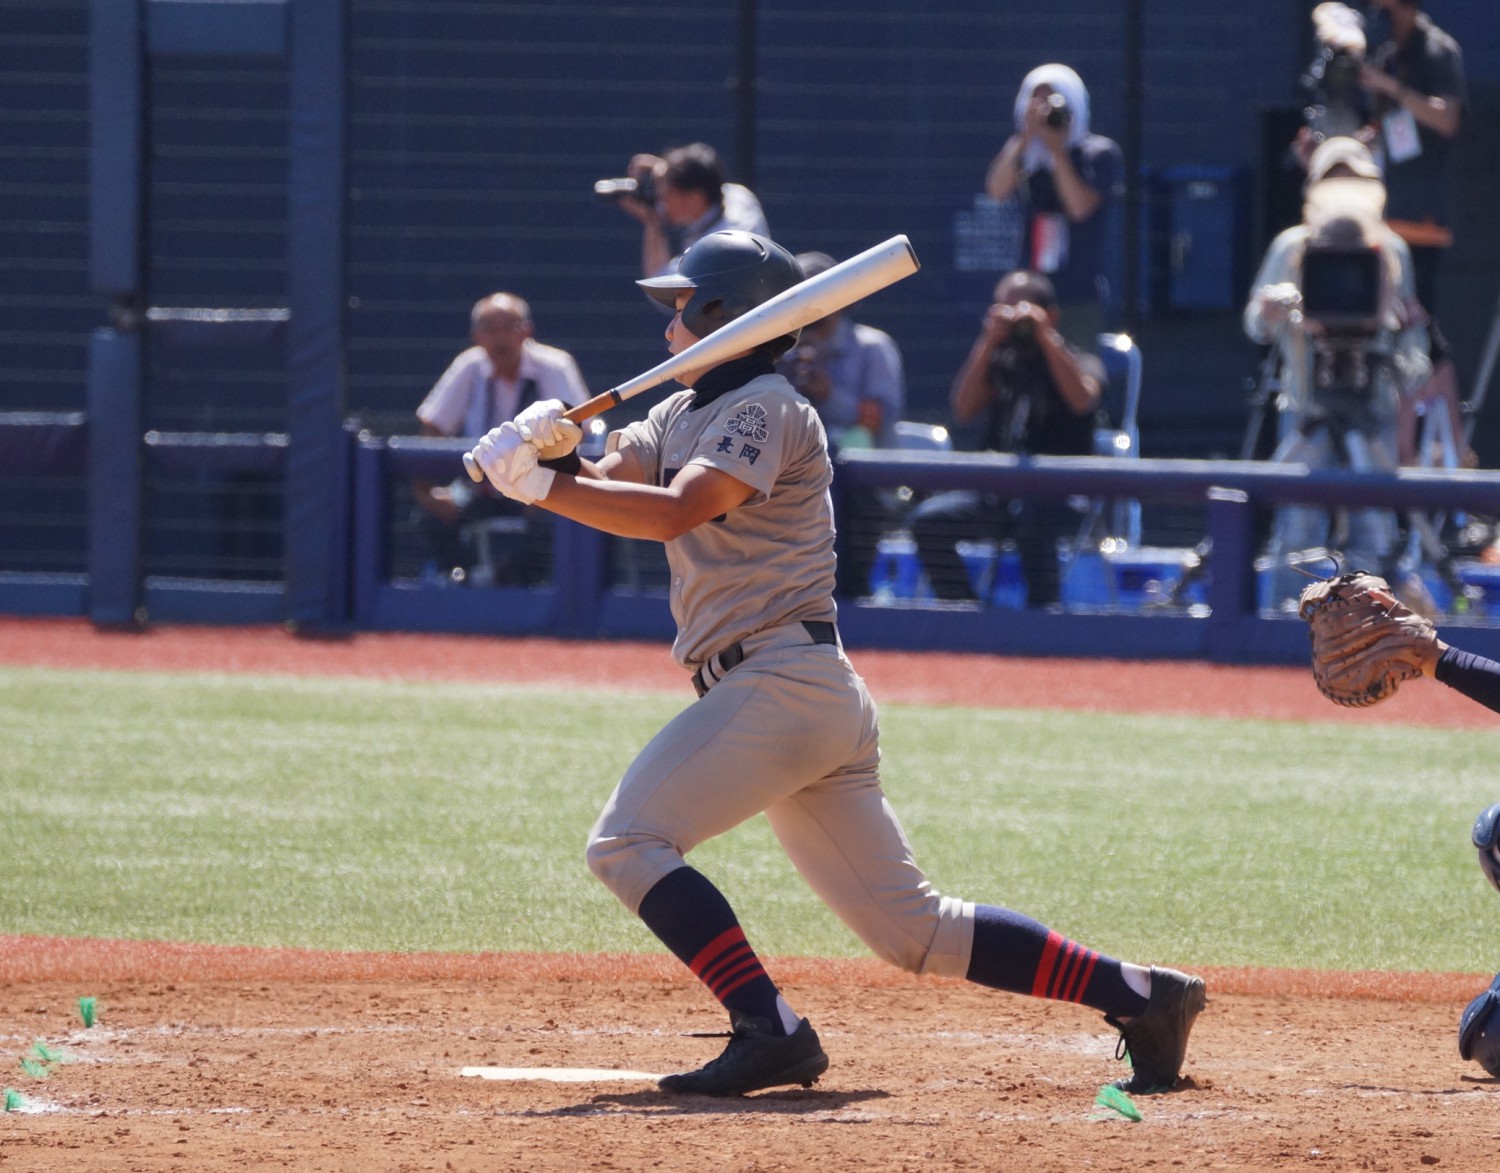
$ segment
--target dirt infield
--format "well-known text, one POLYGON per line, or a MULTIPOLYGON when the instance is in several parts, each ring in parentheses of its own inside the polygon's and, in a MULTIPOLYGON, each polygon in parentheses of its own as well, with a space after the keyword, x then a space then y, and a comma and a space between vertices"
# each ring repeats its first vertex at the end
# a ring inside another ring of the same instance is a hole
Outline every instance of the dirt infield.
MULTIPOLYGON (((1185 1085, 1172 1095, 1139 1099, 1139 1124, 1094 1104, 1099 1084, 1120 1073, 1112 1033, 1093 1012, 904 975, 872 962, 781 960, 771 964, 796 1006, 814 1018, 834 1064, 817 1087, 723 1102, 662 1097, 645 1075, 694 1065, 718 1051, 722 1014, 667 958, 346 954, 0 937, 0 1085, 15 1093, 0 1124, 0 1170, 530 1170, 1029 1169, 1491 1169, 1499 1138, 1500 1087, 1456 1054, 1457 1015, 1487 979, 1476 975, 1331 974, 1264 970, 1209 970, 1210 1005, 1194 1035, 1185 1085), (465 1067, 527 1069, 532 1078, 493 1080, 460 1074, 465 1067), (96 998, 97 1020, 85 1028, 79 998, 96 998), (563 1070, 583 1071, 584 1082, 556 1082, 563 1070)), ((684 689, 661 647, 510 641, 407 636, 301 641, 275 629, 170 629, 140 635, 102 634, 77 621, 0 620, 0 664, 367 675, 414 679, 517 680, 523 664, 567 685, 684 689)), ((898 655, 854 651, 879 700, 1486 727, 1493 716, 1434 684, 1409 685, 1376 717, 1323 703, 1303 670, 898 655)))

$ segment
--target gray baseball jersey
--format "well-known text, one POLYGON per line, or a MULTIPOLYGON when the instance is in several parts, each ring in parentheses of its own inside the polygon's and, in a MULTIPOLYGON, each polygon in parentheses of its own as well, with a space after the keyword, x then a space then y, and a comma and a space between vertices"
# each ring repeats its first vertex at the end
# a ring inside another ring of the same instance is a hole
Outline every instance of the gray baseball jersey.
POLYGON ((665 546, 671 572, 670 603, 679 631, 672 654, 684 666, 694 670, 717 652, 762 629, 807 620, 834 620, 834 526, 830 493, 831 472, 823 426, 814 408, 781 375, 763 375, 697 409, 692 391, 676 393, 654 407, 646 418, 611 436, 611 446, 632 451, 650 482, 665 487, 688 464, 706 465, 729 474, 756 490, 750 499, 732 514, 699 526, 665 546))
POLYGON ((680 629, 673 656, 691 670, 710 660, 710 688, 664 727, 639 754, 615 789, 590 835, 590 869, 632 910, 695 846, 763 812, 796 868, 815 891, 880 957, 914 972, 961 976, 967 972, 973 937, 974 904, 937 893, 916 864, 909 843, 880 786, 878 716, 874 702, 840 646, 816 643, 802 622, 835 618, 831 469, 823 427, 815 410, 780 376, 768 373, 697 408, 693 392, 675 394, 611 438, 611 447, 631 450, 650 481, 664 486, 689 463, 720 469, 755 489, 745 504, 666 544, 672 573, 671 604, 680 629), (741 643, 744 661, 720 673, 717 653, 741 643))

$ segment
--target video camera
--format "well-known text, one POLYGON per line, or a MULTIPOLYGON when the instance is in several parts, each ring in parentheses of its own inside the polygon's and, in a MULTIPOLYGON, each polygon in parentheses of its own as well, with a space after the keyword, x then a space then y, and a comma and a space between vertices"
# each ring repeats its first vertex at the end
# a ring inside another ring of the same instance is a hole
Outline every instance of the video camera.
POLYGON ((596 181, 593 190, 597 197, 613 202, 618 202, 628 199, 647 204, 655 204, 655 184, 653 175, 648 171, 643 174, 640 179, 633 177, 607 178, 596 181))
POLYGON ((1381 369, 1391 361, 1388 352, 1377 345, 1382 333, 1382 315, 1387 283, 1385 262, 1379 249, 1363 243, 1314 239, 1309 242, 1303 256, 1301 279, 1301 313, 1304 326, 1317 327, 1307 333, 1313 350, 1313 392, 1335 410, 1360 409, 1365 405, 1381 369))
POLYGON ((1304 252, 1300 285, 1302 297, 1301 308, 1304 322, 1316 323, 1326 337, 1372 337, 1379 332, 1384 273, 1382 257, 1377 249, 1364 244, 1350 246, 1311 241, 1304 252))
POLYGON ((1359 80, 1367 48, 1362 15, 1345 4, 1324 2, 1317 5, 1311 14, 1319 50, 1300 81, 1310 101, 1303 111, 1305 121, 1317 141, 1336 136, 1354 134, 1368 119, 1369 109, 1368 98, 1359 80))

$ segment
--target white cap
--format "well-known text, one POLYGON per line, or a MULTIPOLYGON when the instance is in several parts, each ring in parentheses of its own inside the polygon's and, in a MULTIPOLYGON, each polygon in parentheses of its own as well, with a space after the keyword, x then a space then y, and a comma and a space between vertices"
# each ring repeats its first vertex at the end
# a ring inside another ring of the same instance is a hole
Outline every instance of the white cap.
POLYGON ((1375 162, 1368 148, 1360 140, 1347 136, 1335 136, 1327 139, 1316 147, 1309 159, 1306 182, 1309 186, 1322 180, 1333 167, 1344 164, 1360 179, 1383 180, 1381 169, 1375 162))

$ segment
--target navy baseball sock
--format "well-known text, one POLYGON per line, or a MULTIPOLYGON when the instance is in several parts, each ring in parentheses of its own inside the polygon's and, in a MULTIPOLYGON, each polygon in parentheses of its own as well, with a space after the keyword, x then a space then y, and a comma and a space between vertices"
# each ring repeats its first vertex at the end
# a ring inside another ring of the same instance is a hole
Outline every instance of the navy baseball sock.
POLYGON ((984 986, 1037 997, 1081 1003, 1116 1017, 1131 1017, 1144 1011, 1148 999, 1131 988, 1124 978, 1121 963, 1071 941, 1028 917, 997 906, 976 905, 974 937, 967 979, 984 986))
POLYGON ((650 889, 641 903, 638 915, 663 944, 697 976, 731 1014, 749 1014, 768 1021, 775 1036, 790 1033, 797 1021, 758 959, 727 900, 708 879, 687 865, 670 873, 650 889))

